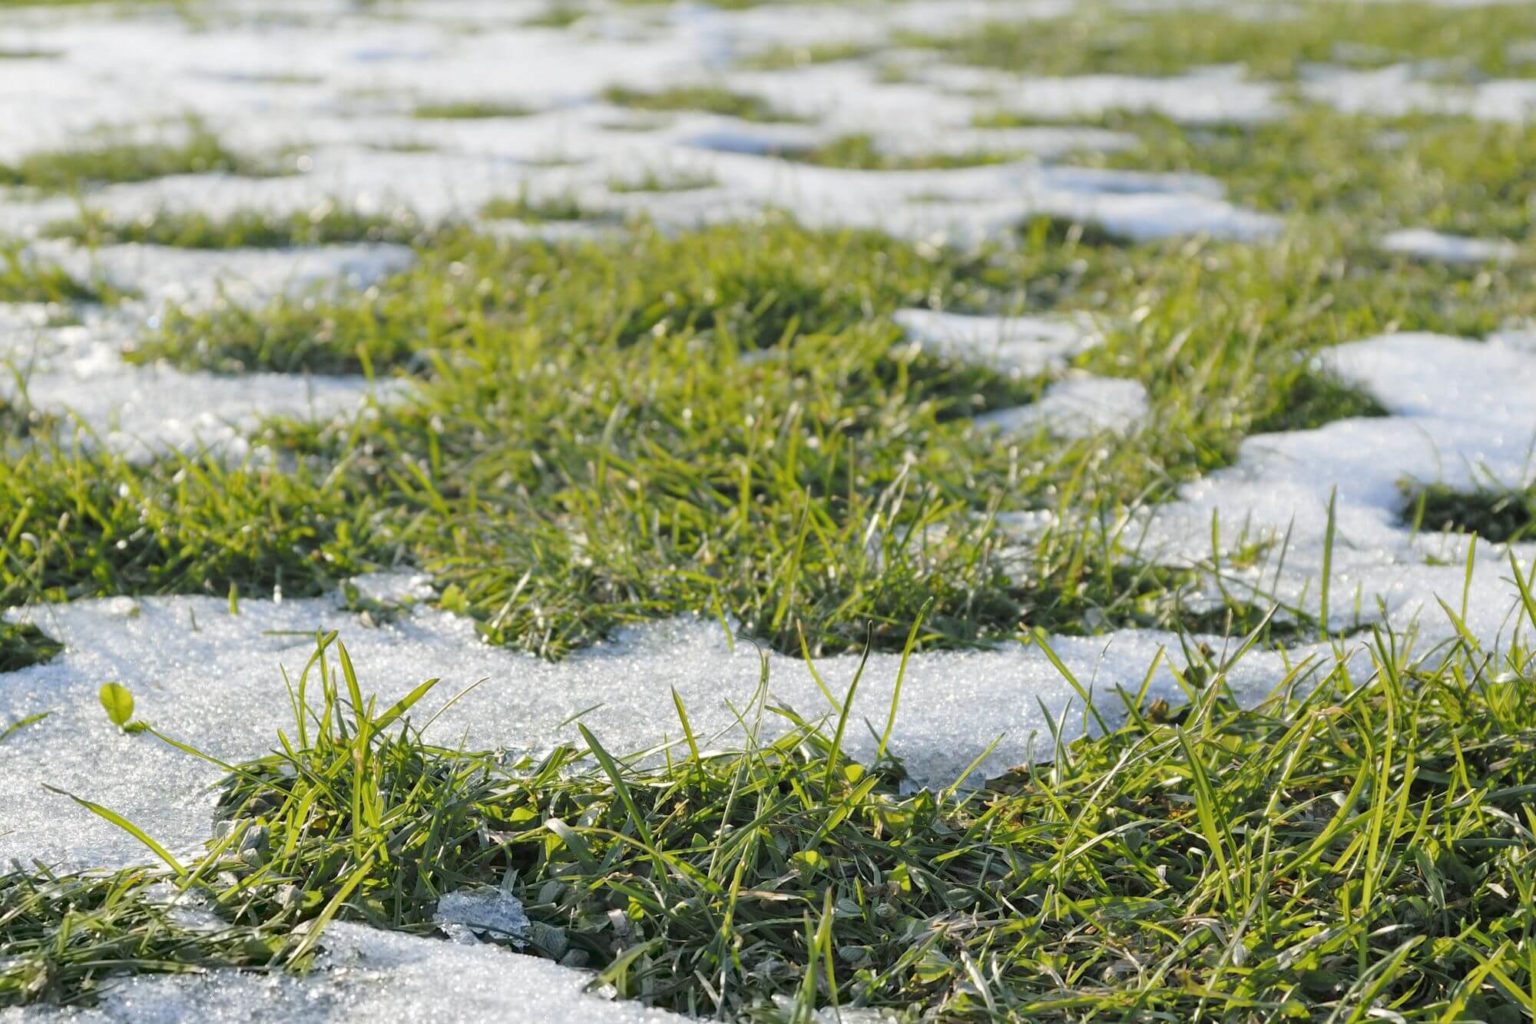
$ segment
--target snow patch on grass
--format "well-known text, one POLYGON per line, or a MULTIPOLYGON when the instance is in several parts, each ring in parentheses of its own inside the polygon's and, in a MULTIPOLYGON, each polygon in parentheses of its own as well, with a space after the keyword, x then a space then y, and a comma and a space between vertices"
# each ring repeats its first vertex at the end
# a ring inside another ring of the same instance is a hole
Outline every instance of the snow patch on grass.
POLYGON ((1381 248, 1388 252, 1407 255, 1420 259, 1452 263, 1508 262, 1518 255, 1519 247, 1506 239, 1489 239, 1460 236, 1424 229, 1406 229, 1390 233, 1381 240, 1381 248))
POLYGON ((199 976, 143 976, 126 978, 115 985, 97 1007, 82 1009, 42 1006, 0 1011, 0 1022, 99 1024, 199 1021, 221 1024, 258 1020, 282 1020, 311 1024, 380 1019, 407 1024, 476 1024, 488 1020, 564 1021, 597 1024, 660 1024, 688 1019, 634 1002, 613 1002, 585 991, 591 974, 489 945, 466 945, 376 930, 355 924, 335 923, 325 930, 325 952, 315 970, 305 976, 218 971, 199 976))

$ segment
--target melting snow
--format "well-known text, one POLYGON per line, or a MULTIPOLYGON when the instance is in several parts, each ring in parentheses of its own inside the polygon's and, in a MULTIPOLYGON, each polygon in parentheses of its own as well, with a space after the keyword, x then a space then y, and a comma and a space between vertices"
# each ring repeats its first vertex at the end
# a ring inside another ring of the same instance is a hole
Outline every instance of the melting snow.
POLYGON ((1506 239, 1484 239, 1452 235, 1425 229, 1407 229, 1390 233, 1381 240, 1381 247, 1385 251, 1412 256, 1420 259, 1450 263, 1475 263, 1508 261, 1518 254, 1518 246, 1506 239))
POLYGON ((1040 400, 1030 405, 988 413, 976 419, 978 425, 1006 433, 1023 433, 1041 429, 1066 437, 1086 437, 1105 432, 1124 435, 1139 429, 1148 413, 1147 391, 1139 381, 1100 377, 1083 373, 1076 373, 1048 385, 1040 400))
POLYGON ((893 318, 905 331, 908 339, 936 358, 980 364, 997 371, 1021 377, 1034 376, 1064 367, 1073 357, 1099 344, 1101 339, 1088 318, 1069 316, 1047 317, 1005 317, 973 316, 920 309, 908 309, 897 312, 893 318))
MULTIPOLYGON (((1461 612, 1467 542, 1463 536, 1413 533, 1404 520, 1402 483, 1414 481, 1468 488, 1497 482, 1516 488, 1536 482, 1536 352, 1520 346, 1520 334, 1483 343, 1429 334, 1399 334, 1364 340, 1324 351, 1323 360, 1336 374, 1369 390, 1392 416, 1341 420, 1315 430, 1253 436, 1243 442, 1237 464, 1183 487, 1180 501, 1150 514, 1149 546, 1170 563, 1210 562, 1212 518, 1219 522, 1222 546, 1231 550, 1242 540, 1271 543, 1270 556, 1254 567, 1221 567, 1228 589, 1267 594, 1317 613, 1330 501, 1336 503, 1330 622, 1337 629, 1383 617, 1400 628, 1417 620, 1429 636, 1445 635, 1450 627, 1435 601, 1439 597, 1461 612)), ((1473 631, 1488 640, 1509 634, 1517 597, 1508 562, 1494 545, 1481 547, 1467 593, 1466 619, 1473 631)), ((1530 572, 1536 544, 1515 545, 1515 553, 1530 572)))
MULTIPOLYGON (((205 175, 118 186, 91 195, 92 206, 134 217, 162 208, 304 210, 330 200, 365 209, 403 203, 428 218, 469 217, 491 196, 554 189, 576 190, 595 210, 646 211, 664 223, 696 223, 781 206, 816 224, 884 227, 907 236, 967 241, 1004 234, 1023 217, 1042 212, 1101 222, 1130 239, 1202 232, 1245 239, 1272 235, 1278 221, 1225 203, 1210 181, 1121 175, 1092 180, 1056 172, 1038 161, 1127 144, 1127 137, 1090 128, 974 129, 972 118, 996 109, 999 101, 966 88, 964 69, 925 68, 914 82, 886 82, 874 63, 849 61, 771 72, 734 70, 728 60, 778 40, 826 41, 819 21, 788 5, 734 13, 682 7, 672 16, 608 7, 567 31, 517 25, 516 8, 468 8, 483 30, 467 36, 436 5, 412 4, 400 19, 379 18, 337 3, 307 5, 284 19, 255 20, 256 5, 229 5, 196 28, 154 9, 109 20, 64 17, 15 23, 0 31, 0 43, 61 52, 58 59, 28 61, 0 82, 0 116, 8 126, 0 158, 80 143, 95 125, 118 125, 117 135, 172 138, 185 133, 184 115, 196 114, 239 148, 262 154, 297 144, 305 152, 304 174, 260 179, 205 175), (880 148, 905 156, 983 152, 1028 154, 1021 165, 903 175, 799 167, 761 152, 789 141, 809 145, 848 131, 871 132, 880 148), (796 126, 751 125, 702 113, 628 117, 595 99, 615 82, 644 89, 693 82, 745 92, 816 123, 796 126), (706 200, 681 193, 616 194, 610 185, 638 167, 674 167, 716 177, 721 193, 706 200), (447 101, 513 103, 533 110, 532 116, 474 121, 413 119, 416 104, 447 101), (576 161, 567 167, 547 166, 554 155, 576 161)), ((1028 82, 992 75, 1009 108, 1051 116, 1089 116, 1110 107, 1139 106, 1197 120, 1247 118, 1268 114, 1273 90, 1219 69, 1174 79, 1101 78, 1028 82)), ((865 38, 928 22, 951 29, 975 18, 1019 18, 1062 9, 1063 4, 915 3, 861 7, 857 18, 865 38)), ((75 211, 73 199, 29 200, 0 201, 0 229, 23 232, 75 211)))
POLYGON ((217 971, 203 976, 143 976, 126 980, 109 992, 99 1007, 84 1010, 41 1007, 0 1010, 0 1022, 166 1024, 194 1020, 217 1024, 237 1024, 254 1020, 281 1020, 317 1024, 377 1019, 406 1024, 480 1024, 485 1021, 576 1022, 595 1024, 662 1024, 690 1019, 628 1002, 612 1002, 584 992, 591 975, 490 945, 466 945, 373 930, 359 925, 336 924, 327 930, 320 966, 306 977, 217 971))

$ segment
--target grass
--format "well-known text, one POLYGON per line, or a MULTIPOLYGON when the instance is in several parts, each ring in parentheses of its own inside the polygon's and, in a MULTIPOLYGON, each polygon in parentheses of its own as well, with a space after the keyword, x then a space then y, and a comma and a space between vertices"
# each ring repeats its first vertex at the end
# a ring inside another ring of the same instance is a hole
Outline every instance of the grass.
POLYGON ((866 134, 847 134, 813 147, 782 149, 777 155, 803 163, 843 169, 885 171, 940 169, 952 169, 996 164, 1018 159, 1018 154, 981 151, 962 153, 899 154, 882 149, 874 138, 866 134))
POLYGON ((5 460, 0 461, 0 607, 36 601, 131 593, 209 593, 221 596, 233 590, 269 594, 277 586, 289 595, 320 594, 367 564, 357 538, 371 536, 372 503, 358 494, 346 495, 300 463, 287 471, 253 462, 228 464, 215 455, 166 458, 144 466, 75 443, 44 440, 7 443, 5 460))
POLYGON ((866 44, 832 42, 807 45, 785 46, 776 46, 744 58, 740 63, 744 69, 768 71, 787 70, 808 65, 858 59, 870 55, 876 49, 866 44))
POLYGON ((1060 17, 993 23, 952 35, 905 33, 898 41, 906 45, 935 49, 956 61, 1041 76, 1111 73, 1160 76, 1177 74, 1205 65, 1242 64, 1254 78, 1292 80, 1308 65, 1329 64, 1373 68, 1399 62, 1442 61, 1463 76, 1527 76, 1536 66, 1518 56, 1517 43, 1536 39, 1536 12, 1524 4, 1500 4, 1458 9, 1428 2, 1394 2, 1390 18, 1368 5, 1305 0, 1297 4, 1256 6, 1245 9, 1177 9, 1127 12, 1102 4, 1086 4, 1060 17))
MULTIPOLYGON (((1010 246, 971 254, 904 245, 876 233, 818 233, 775 219, 670 236, 641 226, 620 239, 500 242, 451 231, 421 246, 417 265, 361 296, 302 295, 256 309, 172 310, 131 356, 223 371, 413 372, 417 398, 382 411, 367 431, 289 428, 275 441, 311 474, 272 499, 272 516, 313 523, 315 508, 356 507, 345 536, 328 526, 296 546, 310 558, 331 543, 336 566, 407 561, 434 574, 445 606, 474 616, 488 639, 556 657, 629 624, 686 612, 722 615, 780 651, 856 649, 872 621, 877 647, 899 647, 919 607, 934 602, 920 643, 926 649, 1003 642, 1028 625, 1071 633, 1123 626, 1212 626, 1181 602, 1196 578, 1139 564, 1136 538, 1116 530, 1131 509, 1172 494, 1177 484, 1228 463, 1251 431, 1303 428, 1380 411, 1370 399, 1316 372, 1309 358, 1319 347, 1398 328, 1478 335, 1534 310, 1516 270, 1471 273, 1361 252, 1347 239, 1293 239, 1269 248, 1194 241, 1143 246, 1102 244, 1039 221, 1010 246), (1156 427, 1117 445, 1015 438, 1001 444, 970 429, 967 415, 1033 401, 1045 381, 937 362, 904 346, 883 316, 908 305, 980 310, 1091 310, 1104 318, 1107 344, 1079 359, 1083 367, 1144 382, 1156 427), (1051 511, 1057 525, 1021 546, 993 516, 1032 508, 1051 511)), ((135 586, 163 591, 206 576, 258 591, 272 585, 272 564, 316 582, 292 547, 260 548, 283 537, 261 516, 236 566, 210 565, 213 549, 199 549, 169 572, 130 576, 135 586)), ((118 576, 69 582, 63 569, 49 593, 113 592, 118 576)), ((219 515, 211 494, 189 491, 190 517, 219 515)))
POLYGON ((0 621, 0 672, 13 672, 29 666, 47 662, 62 651, 62 645, 47 636, 34 625, 13 623, 0 621))
POLYGON ((552 194, 535 197, 525 191, 517 195, 492 198, 482 205, 479 215, 490 220, 504 220, 513 219, 534 222, 573 222, 594 219, 596 215, 570 194, 552 194))
POLYGON ((466 100, 429 103, 418 105, 412 110, 412 116, 419 119, 440 120, 511 118, 527 117, 534 112, 531 108, 519 104, 484 100, 466 100))
POLYGON ((757 122, 790 122, 802 120, 776 109, 761 97, 735 92, 720 86, 678 86, 655 91, 649 91, 614 85, 605 89, 600 96, 605 102, 634 109, 659 112, 692 111, 711 113, 757 122))
POLYGON ((309 210, 283 216, 246 209, 220 218, 192 211, 162 210, 132 219, 114 220, 103 212, 85 209, 77 219, 54 222, 44 227, 45 236, 68 239, 90 246, 137 243, 197 249, 280 248, 367 242, 405 244, 419 243, 430 230, 408 210, 400 209, 386 213, 363 213, 326 202, 309 210))
POLYGON ((679 171, 670 172, 648 169, 639 176, 618 179, 608 182, 608 188, 615 193, 664 192, 692 191, 716 187, 720 182, 710 174, 679 171))
MULTIPOLYGON (((1320 105, 1305 105, 1284 118, 1253 124, 1182 126, 1158 115, 1111 112, 1099 121, 1104 126, 1136 134, 1139 145, 1122 152, 1078 155, 1078 162, 1125 169, 1208 174, 1224 182, 1234 202, 1286 215, 1347 220, 1364 230, 1383 231, 1405 226, 1426 227, 1455 233, 1527 239, 1536 193, 1524 170, 1536 156, 1536 133, 1529 126, 1432 115, 1389 117, 1338 113, 1320 105)), ((1004 113, 982 119, 990 125, 1033 121, 1004 113)))
POLYGON ((46 303, 65 304, 85 302, 109 302, 117 297, 112 290, 96 283, 82 281, 59 266, 32 258, 20 246, 0 243, 0 302, 19 303, 46 303))
POLYGON ((587 729, 581 746, 516 757, 434 746, 407 719, 432 682, 378 711, 331 635, 296 684, 294 728, 272 755, 233 767, 220 796, 221 831, 204 856, 185 864, 153 845, 168 867, 102 877, 14 874, 0 883, 0 939, 9 954, 0 976, 0 1002, 89 1001, 115 970, 153 973, 221 964, 264 969, 306 963, 332 919, 425 933, 443 893, 491 885, 520 901, 532 922, 527 951, 592 967, 620 996, 708 1017, 799 1019, 817 1007, 871 1007, 964 1020, 1337 1019, 1384 1009, 1403 1021, 1520 1020, 1536 1009, 1531 992, 1536 827, 1527 810, 1536 737, 1533 653, 1521 642, 1494 653, 1465 635, 1438 652, 1413 652, 1411 638, 1376 633, 1365 646, 1368 657, 1297 666, 1264 701, 1242 701, 1225 681, 1241 651, 1221 663, 1193 648, 1173 664, 1185 703, 1176 709, 1144 692, 1123 694, 1115 724, 975 789, 906 788, 898 748, 883 741, 873 763, 857 763, 844 752, 845 717, 797 714, 767 700, 767 667, 740 746, 701 745, 679 703, 679 740, 665 760, 616 757, 587 729), (178 929, 144 890, 167 881, 195 895, 218 923, 194 934, 178 929))
POLYGON ((1403 516, 1416 529, 1469 533, 1495 543, 1514 543, 1528 540, 1536 535, 1536 488, 1521 490, 1487 487, 1463 491, 1440 483, 1406 489, 1403 516))
POLYGON ((56 430, 60 422, 57 416, 38 409, 30 403, 24 394, 14 399, 0 398, 0 433, 16 438, 27 438, 34 435, 47 435, 56 430))
POLYGON ((581 8, 573 4, 556 2, 551 4, 543 11, 528 18, 522 22, 523 26, 556 29, 568 28, 585 16, 581 8))
POLYGON ((0 186, 22 187, 45 192, 70 192, 106 184, 137 182, 174 175, 218 173, 259 176, 277 173, 272 165, 236 153, 226 148, 214 134, 200 127, 194 127, 185 141, 174 143, 105 140, 97 144, 73 149, 32 153, 10 164, 0 164, 0 186))

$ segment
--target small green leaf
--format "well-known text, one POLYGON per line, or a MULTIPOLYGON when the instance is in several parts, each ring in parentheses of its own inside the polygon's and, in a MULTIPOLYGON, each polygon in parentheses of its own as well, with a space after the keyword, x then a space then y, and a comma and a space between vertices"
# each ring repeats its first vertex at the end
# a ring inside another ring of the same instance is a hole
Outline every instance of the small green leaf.
POLYGON ((110 720, 120 728, 125 728, 132 718, 134 710, 134 699, 127 688, 115 681, 103 684, 99 691, 99 699, 110 720))

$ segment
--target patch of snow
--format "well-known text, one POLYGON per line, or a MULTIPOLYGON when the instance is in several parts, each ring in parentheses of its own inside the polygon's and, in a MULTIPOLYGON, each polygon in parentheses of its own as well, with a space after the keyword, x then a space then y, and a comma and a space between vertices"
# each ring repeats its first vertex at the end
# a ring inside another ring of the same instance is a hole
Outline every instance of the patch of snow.
MULTIPOLYGON (((341 630, 366 691, 386 706, 428 677, 444 680, 412 716, 423 723, 453 696, 479 682, 433 724, 428 735, 451 747, 537 749, 563 742, 582 744, 573 720, 579 717, 612 751, 640 751, 682 736, 670 710, 673 688, 682 696, 700 742, 717 747, 740 741, 736 708, 749 704, 759 682, 760 656, 753 644, 733 643, 714 622, 679 620, 642 627, 555 664, 482 643, 469 620, 420 606, 393 622, 371 627, 331 599, 242 600, 235 616, 221 597, 86 600, 11 610, 65 644, 56 660, 0 676, 0 722, 48 710, 50 717, 0 743, 0 769, 9 781, 0 791, 0 861, 14 857, 77 866, 109 866, 142 861, 146 853, 129 836, 40 786, 46 782, 116 809, 173 850, 195 849, 211 832, 217 769, 142 734, 125 735, 106 719, 96 693, 105 680, 118 680, 135 695, 137 715, 167 734, 229 761, 262 755, 292 723, 279 664, 295 677, 312 653, 315 630, 341 630)), ((1040 649, 1009 642, 994 650, 935 653, 912 657, 897 714, 892 748, 919 781, 948 785, 994 738, 1000 742, 981 768, 993 775, 1041 751, 1047 712, 1070 734, 1084 726, 1074 693, 1040 649)), ((1129 631, 1102 637, 1061 637, 1053 645, 1081 681, 1098 693, 1137 688, 1161 650, 1179 650, 1171 633, 1129 631)), ((812 717, 834 713, 800 658, 769 654, 773 697, 812 717)), ((873 654, 853 707, 854 720, 882 727, 890 711, 900 655, 873 654)), ((1285 655, 1257 652, 1235 669, 1235 684, 1263 690, 1284 672, 1285 655)), ((859 663, 852 655, 818 659, 816 668, 834 689, 847 685, 859 663)), ((846 747, 856 756, 871 757, 875 746, 868 730, 850 728, 846 747)), ((1175 699, 1172 677, 1160 672, 1153 689, 1175 699)), ((779 729, 777 716, 765 715, 764 734, 779 729)))
POLYGON ((924 80, 950 89, 978 93, 994 109, 1051 121, 1094 118, 1112 112, 1155 113, 1183 123, 1198 124, 1258 122, 1275 118, 1283 112, 1278 85, 1250 80, 1243 68, 1226 66, 1199 69, 1181 75, 1164 77, 1100 74, 1064 77, 1023 77, 1003 71, 938 64, 922 72, 924 80))
POLYGON ((373 382, 364 378, 263 373, 233 376, 181 371, 167 365, 129 365, 119 355, 133 335, 119 319, 95 318, 83 325, 50 328, 0 329, 0 366, 9 365, 15 372, 0 376, 0 397, 14 398, 24 393, 27 403, 41 411, 72 416, 92 434, 91 442, 134 459, 147 459, 167 449, 189 453, 211 446, 238 458, 250 451, 245 435, 265 418, 283 416, 312 420, 345 419, 366 413, 374 402, 398 397, 404 386, 395 381, 373 382))
POLYGON ((1147 417, 1148 403, 1145 387, 1138 381, 1076 373, 1049 385, 1040 400, 1030 405, 996 411, 977 417, 977 426, 1008 434, 1025 433, 1043 429, 1060 436, 1072 438, 1090 437, 1102 433, 1125 435, 1138 430, 1147 417))
MULTIPOLYGON (((1317 615, 1331 502, 1335 513, 1329 624, 1337 629, 1380 618, 1401 629, 1416 621, 1426 636, 1446 636, 1450 628, 1436 601, 1442 598, 1461 615, 1468 540, 1456 535, 1414 534, 1404 519, 1403 483, 1416 481, 1469 489, 1494 483, 1516 489, 1536 482, 1536 352, 1520 345, 1413 333, 1375 337, 1324 351, 1324 367, 1371 392, 1391 416, 1340 420, 1314 430, 1252 436, 1242 443, 1236 464, 1182 487, 1179 502, 1148 512, 1146 550, 1173 564, 1210 564, 1212 519, 1219 523, 1222 546, 1231 550, 1242 542, 1270 544, 1268 555, 1259 566, 1221 568, 1228 590, 1274 598, 1317 615)), ((1491 643, 1514 625, 1518 598, 1504 552, 1494 545, 1481 545, 1466 598, 1465 619, 1473 632, 1491 643)), ((1536 544, 1518 544, 1510 552, 1528 568, 1536 561, 1536 544)))
POLYGON ((893 320, 905 330, 907 338, 927 353, 938 358, 987 366, 995 371, 1019 377, 1035 376, 1065 367, 1072 358, 1100 344, 1101 339, 1090 318, 1079 316, 1033 317, 972 316, 921 309, 903 309, 894 314, 893 320))
MULTIPOLYGON (((1134 240, 1198 233, 1243 239, 1268 238, 1278 221, 1228 204, 1211 181, 1187 176, 1075 175, 1037 163, 1083 150, 1124 147, 1128 137, 1087 127, 976 129, 972 120, 998 106, 998 99, 956 91, 968 69, 924 68, 926 78, 891 82, 868 62, 846 61, 769 73, 733 69, 729 59, 777 38, 825 41, 819 22, 794 5, 766 5, 741 13, 686 6, 667 11, 604 6, 570 31, 511 25, 507 12, 483 11, 484 31, 468 37, 434 5, 410 4, 384 18, 338 1, 315 3, 282 18, 262 18, 272 4, 225 4, 197 29, 150 11, 32 23, 24 34, 27 45, 61 51, 59 60, 35 61, 0 83, 0 117, 8 127, 0 158, 86 142, 92 125, 113 125, 115 135, 176 138, 193 113, 238 149, 258 155, 297 145, 303 173, 266 179, 210 174, 116 186, 91 193, 90 204, 116 217, 136 217, 162 209, 197 209, 214 216, 245 208, 292 214, 328 201, 364 210, 406 206, 430 221, 473 218, 487 199, 504 194, 572 192, 597 213, 645 212, 666 226, 695 225, 782 207, 816 225, 888 228, 902 236, 962 242, 1006 236, 1024 217, 1045 213, 1092 221, 1134 240), (905 156, 1027 152, 1032 160, 1000 167, 901 175, 798 167, 763 153, 826 140, 844 132, 870 133, 881 150, 905 156), (615 82, 645 89, 699 83, 748 92, 815 123, 799 125, 751 125, 694 111, 644 116, 644 124, 598 99, 615 82), (720 182, 713 195, 615 193, 611 186, 639 166, 673 166, 720 182), (423 121, 410 116, 417 103, 446 99, 520 104, 535 111, 528 117, 423 121), (401 143, 430 147, 426 152, 399 152, 401 143), (548 167, 552 154, 575 162, 548 167)), ((1004 75, 996 80, 1006 101, 1073 116, 1137 104, 1196 119, 1248 117, 1269 106, 1271 90, 1218 69, 1172 79, 1064 79, 1030 84, 1004 75)), ((868 5, 857 12, 871 39, 930 22, 952 28, 971 18, 1021 18, 1063 8, 1060 2, 1025 4, 987 2, 868 5)), ((22 236, 75 211, 74 198, 0 197, 0 230, 22 236)), ((142 272, 144 288, 175 284, 142 272)))
POLYGON ((1390 233, 1381 239, 1381 248, 1388 252, 1412 256, 1419 259, 1449 263, 1505 262, 1516 257, 1520 251, 1516 244, 1506 239, 1486 239, 1452 235, 1426 229, 1406 229, 1390 233))
POLYGON ((1365 70, 1337 67, 1314 68, 1300 87, 1306 100, 1329 104, 1344 112, 1397 116, 1420 112, 1470 116, 1481 120, 1524 123, 1536 120, 1536 79, 1501 79, 1452 85, 1422 78, 1423 69, 1409 63, 1365 70))
POLYGON ((364 289, 386 276, 407 269, 415 259, 409 247, 373 244, 329 246, 307 249, 239 249, 207 251, 138 244, 112 245, 90 249, 63 242, 38 242, 31 247, 34 257, 55 263, 81 280, 101 280, 115 288, 134 291, 133 307, 155 313, 167 303, 203 307, 219 300, 247 306, 283 294, 294 294, 316 284, 327 283, 354 290, 364 289))
POLYGON ((488 945, 464 945, 339 923, 327 928, 320 965, 308 975, 264 974, 224 970, 189 976, 142 975, 113 984, 99 1006, 84 1009, 41 1006, 0 1010, 0 1024, 170 1024, 194 1020, 217 1024, 237 1024, 254 1020, 282 1020, 308 1024, 386 1019, 397 1024, 480 1024, 485 1021, 591 1024, 666 1024, 690 1019, 628 1001, 611 1001, 585 991, 592 974, 488 945))

